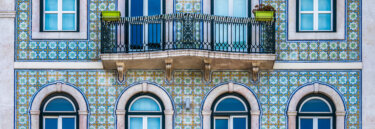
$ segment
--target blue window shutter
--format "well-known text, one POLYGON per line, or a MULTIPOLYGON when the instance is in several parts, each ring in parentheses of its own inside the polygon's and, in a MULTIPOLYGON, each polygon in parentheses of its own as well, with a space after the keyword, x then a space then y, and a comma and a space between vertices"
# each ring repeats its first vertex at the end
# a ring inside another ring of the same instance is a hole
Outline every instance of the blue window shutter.
POLYGON ((228 129, 228 124, 229 126, 228 120, 229 119, 215 119, 215 129, 228 129))
POLYGON ((300 121, 300 129, 313 129, 313 119, 311 118, 301 118, 300 121))
POLYGON ((233 98, 227 98, 223 100, 218 104, 217 103, 216 111, 246 111, 245 105, 237 99, 233 98))
POLYGON ((48 103, 45 109, 45 111, 75 111, 73 106, 68 100, 61 98, 57 98, 55 99, 54 99, 48 103))
POLYGON ((75 129, 75 125, 76 127, 75 122, 75 118, 62 118, 62 129, 75 129))
POLYGON ((319 99, 313 99, 309 100, 303 104, 301 109, 300 112, 330 112, 330 109, 328 105, 323 101, 319 99))
POLYGON ((161 14, 161 1, 159 0, 148 0, 148 16, 157 15, 161 14))
POLYGON ((143 16, 143 0, 131 0, 131 4, 130 8, 131 14, 132 17, 137 16, 143 16))
POLYGON ((318 121, 318 129, 330 129, 331 125, 331 119, 323 119, 319 118, 318 121))
POLYGON ((247 121, 246 120, 248 119, 244 118, 233 118, 233 129, 246 129, 246 125, 247 121))
POLYGON ((44 125, 45 129, 58 129, 58 118, 45 118, 44 125))

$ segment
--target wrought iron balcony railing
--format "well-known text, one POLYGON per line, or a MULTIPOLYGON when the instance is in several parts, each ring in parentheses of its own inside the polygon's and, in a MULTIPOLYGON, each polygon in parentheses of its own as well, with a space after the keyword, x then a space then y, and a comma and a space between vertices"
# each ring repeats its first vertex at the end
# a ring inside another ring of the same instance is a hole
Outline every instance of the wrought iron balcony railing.
POLYGON ((164 14, 164 15, 133 17, 123 17, 118 21, 101 21, 101 53, 126 53, 139 52, 158 51, 184 49, 192 49, 227 52, 254 53, 275 53, 275 24, 274 20, 270 21, 257 21, 253 18, 246 18, 208 15, 204 14, 164 14))

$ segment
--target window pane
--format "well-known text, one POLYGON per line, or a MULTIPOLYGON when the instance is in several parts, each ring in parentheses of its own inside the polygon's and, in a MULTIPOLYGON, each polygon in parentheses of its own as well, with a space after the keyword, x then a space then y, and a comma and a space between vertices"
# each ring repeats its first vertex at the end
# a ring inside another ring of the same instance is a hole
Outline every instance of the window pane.
POLYGON ((143 16, 143 0, 131 0, 131 4, 130 8, 131 6, 130 13, 131 15, 129 16, 143 16))
POLYGON ((300 0, 300 5, 301 9, 299 10, 304 11, 313 11, 313 7, 314 3, 313 5, 313 0, 300 0))
POLYGON ((48 103, 45 109, 45 111, 74 111, 74 107, 73 106, 68 100, 61 98, 58 98, 54 99, 48 103))
POLYGON ((147 125, 147 129, 160 129, 161 127, 160 123, 161 125, 160 118, 148 118, 147 121, 148 122, 147 125))
POLYGON ((62 118, 62 129, 75 129, 75 118, 62 118))
POLYGON ((313 30, 313 14, 301 14, 301 18, 300 27, 301 25, 300 29, 305 31, 306 30, 313 30))
POLYGON ((321 30, 331 30, 331 14, 319 14, 318 16, 319 22, 318 20, 319 24, 318 29, 321 30))
POLYGON ((161 38, 161 24, 149 24, 148 27, 148 48, 151 49, 160 49, 161 45, 160 46, 161 38))
POLYGON ((159 0, 148 0, 148 16, 156 15, 161 14, 161 1, 159 0))
POLYGON ((62 29, 65 30, 75 30, 76 23, 75 20, 75 14, 62 14, 62 29))
POLYGON ((160 109, 158 103, 153 100, 149 98, 141 98, 137 100, 131 105, 130 111, 160 111, 160 109))
POLYGON ((331 11, 331 0, 318 0, 318 10, 321 11, 331 11))
POLYGON ((229 41, 228 36, 228 25, 226 24, 215 24, 215 50, 220 50, 224 51, 229 49, 230 48, 228 44, 229 41))
POLYGON ((214 15, 224 16, 228 16, 229 15, 228 4, 228 0, 215 0, 214 3, 214 15))
POLYGON ((76 1, 74 0, 62 0, 62 10, 65 11, 75 11, 76 5, 76 1))
POLYGON ((318 119, 318 129, 330 129, 331 125, 331 120, 329 119, 320 119, 322 118, 318 119))
POLYGON ((131 41, 130 45, 131 49, 143 49, 143 25, 133 25, 129 26, 131 27, 130 33, 131 37, 130 41, 131 41))
POLYGON ((228 119, 215 119, 215 129, 228 129, 228 119))
POLYGON ((216 109, 216 111, 246 111, 246 109, 244 105, 237 99, 233 98, 227 98, 221 101, 220 102, 217 106, 216 109))
POLYGON ((131 117, 130 120, 130 129, 143 129, 143 122, 142 118, 131 117))
POLYGON ((57 22, 57 14, 45 14, 45 30, 56 30, 58 29, 57 22))
POLYGON ((58 9, 58 0, 45 0, 45 11, 57 11, 58 9))
POLYGON ((233 3, 233 16, 238 17, 247 17, 247 6, 246 1, 248 0, 234 0, 233 3))
POLYGON ((313 129, 313 119, 311 118, 301 118, 300 121, 300 129, 313 129))
POLYGON ((58 127, 58 119, 56 118, 45 118, 45 124, 44 122, 45 127, 44 125, 45 129, 57 129, 58 127))
POLYGON ((247 119, 245 118, 233 118, 233 129, 246 129, 246 127, 247 119))
POLYGON ((330 109, 328 105, 323 101, 319 99, 312 99, 304 103, 300 111, 301 112, 330 112, 330 109))

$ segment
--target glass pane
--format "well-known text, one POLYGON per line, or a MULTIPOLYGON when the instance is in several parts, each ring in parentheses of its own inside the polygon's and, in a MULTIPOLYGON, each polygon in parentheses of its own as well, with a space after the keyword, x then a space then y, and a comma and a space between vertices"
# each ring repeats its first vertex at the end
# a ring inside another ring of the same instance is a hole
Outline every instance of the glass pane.
POLYGON ((58 0, 45 0, 45 11, 57 11, 58 9, 58 0))
POLYGON ((248 0, 234 0, 233 3, 233 16, 238 17, 247 17, 247 6, 246 1, 248 0))
POLYGON ((319 22, 318 29, 321 30, 331 30, 331 14, 319 14, 318 17, 319 22))
POLYGON ((44 125, 45 129, 57 129, 58 127, 58 118, 45 118, 45 124, 44 122, 45 127, 44 125))
POLYGON ((226 24, 216 24, 214 30, 215 28, 215 50, 219 50, 224 51, 228 50, 229 47, 228 42, 229 42, 228 35, 228 25, 226 24))
POLYGON ((62 10, 65 11, 75 11, 76 9, 75 10, 76 6, 76 1, 74 0, 62 0, 62 10))
POLYGON ((323 101, 319 99, 312 99, 310 100, 306 102, 305 102, 300 111, 301 112, 330 112, 330 109, 328 105, 323 101))
POLYGON ((232 50, 244 52, 245 51, 247 51, 247 25, 245 24, 238 24, 236 25, 232 25, 232 34, 229 36, 232 36, 232 50))
POLYGON ((131 37, 130 41, 131 41, 130 45, 131 49, 143 49, 143 25, 131 25, 130 36, 131 34, 130 39, 131 37))
POLYGON ((75 118, 62 118, 62 129, 75 129, 75 118))
POLYGON ((313 7, 314 3, 313 5, 313 0, 300 0, 300 5, 301 9, 299 10, 304 11, 313 11, 313 7))
POLYGON ((130 111, 160 111, 160 109, 158 103, 153 100, 149 98, 141 98, 137 100, 131 105, 130 111))
POLYGON ((75 14, 62 14, 62 29, 65 30, 76 30, 76 27, 75 14))
POLYGON ((313 119, 311 118, 301 118, 300 121, 300 129, 313 129, 313 119))
POLYGON ((132 117, 130 119, 130 129, 143 129, 143 122, 142 118, 132 117))
POLYGON ((246 129, 247 119, 245 118, 233 118, 233 129, 246 129))
POLYGON ((148 27, 148 48, 151 49, 160 49, 161 45, 160 46, 161 38, 161 24, 149 24, 148 27))
POLYGON ((228 4, 228 0, 215 0, 214 3, 214 15, 224 16, 228 16, 229 15, 228 4))
POLYGON ((237 99, 233 98, 227 98, 221 101, 220 102, 217 106, 216 109, 216 111, 245 111, 246 109, 244 105, 237 99))
POLYGON ((329 119, 325 119, 319 118, 318 121, 318 129, 330 129, 331 125, 331 120, 329 119))
POLYGON ((161 123, 160 118, 148 118, 147 121, 148 122, 147 125, 147 129, 160 129, 161 127, 161 123))
POLYGON ((300 24, 301 28, 300 29, 304 31, 307 30, 313 30, 313 23, 314 25, 313 20, 313 14, 301 14, 301 20, 300 24))
POLYGON ((331 0, 318 0, 318 10, 321 11, 331 11, 331 0))
POLYGON ((61 98, 58 98, 54 99, 48 103, 45 109, 45 111, 74 111, 74 107, 73 106, 68 100, 61 98))
POLYGON ((148 0, 148 16, 156 15, 161 14, 161 1, 159 0, 148 0))
POLYGON ((215 129, 228 129, 228 119, 215 119, 215 129))
POLYGON ((57 20, 58 20, 57 18, 57 14, 45 14, 45 30, 56 30, 58 29, 57 20))
POLYGON ((129 16, 143 16, 143 0, 131 0, 131 4, 130 8, 131 7, 130 13, 131 15, 129 16))

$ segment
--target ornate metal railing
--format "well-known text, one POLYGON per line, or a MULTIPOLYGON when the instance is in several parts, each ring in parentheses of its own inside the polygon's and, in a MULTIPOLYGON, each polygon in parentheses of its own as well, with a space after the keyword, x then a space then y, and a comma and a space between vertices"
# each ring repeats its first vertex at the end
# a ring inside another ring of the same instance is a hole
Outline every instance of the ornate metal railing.
POLYGON ((214 51, 251 53, 275 53, 275 24, 274 20, 270 21, 257 21, 253 18, 228 17, 224 16, 217 16, 202 14, 166 14, 162 15, 137 17, 123 17, 118 21, 101 21, 101 53, 126 53, 137 52, 158 51, 184 49, 194 49, 214 51))

